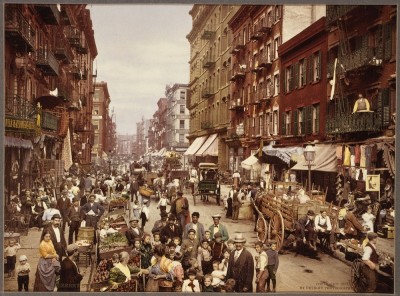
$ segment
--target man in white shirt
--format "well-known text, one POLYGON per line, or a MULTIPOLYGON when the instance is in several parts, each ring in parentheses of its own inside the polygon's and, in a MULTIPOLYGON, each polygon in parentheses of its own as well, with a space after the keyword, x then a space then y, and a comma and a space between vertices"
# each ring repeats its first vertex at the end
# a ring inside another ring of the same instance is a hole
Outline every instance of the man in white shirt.
POLYGON ((50 223, 51 220, 54 214, 57 214, 61 216, 61 215, 60 211, 56 208, 57 204, 57 202, 53 201, 51 202, 50 203, 49 208, 44 211, 42 218, 43 222, 44 222, 43 225, 50 223))
POLYGON ((330 244, 329 237, 330 239, 330 233, 332 229, 330 218, 327 214, 326 210, 322 209, 320 212, 315 218, 314 223, 315 230, 322 246, 328 247, 330 244))
POLYGON ((65 256, 66 252, 66 246, 67 246, 64 233, 60 226, 61 220, 61 215, 59 214, 55 214, 52 216, 51 223, 48 227, 44 228, 43 232, 42 233, 42 238, 44 235, 45 231, 49 231, 50 233, 51 239, 55 249, 59 257, 59 260, 62 261, 62 257, 65 256))

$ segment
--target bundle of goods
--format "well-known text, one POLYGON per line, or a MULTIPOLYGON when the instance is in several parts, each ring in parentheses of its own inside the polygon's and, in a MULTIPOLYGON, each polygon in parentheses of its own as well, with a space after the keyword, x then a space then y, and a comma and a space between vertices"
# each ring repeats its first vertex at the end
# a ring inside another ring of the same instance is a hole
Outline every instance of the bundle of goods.
POLYGON ((139 193, 143 196, 148 197, 152 197, 150 196, 154 195, 154 191, 151 189, 145 186, 140 186, 139 189, 139 193))

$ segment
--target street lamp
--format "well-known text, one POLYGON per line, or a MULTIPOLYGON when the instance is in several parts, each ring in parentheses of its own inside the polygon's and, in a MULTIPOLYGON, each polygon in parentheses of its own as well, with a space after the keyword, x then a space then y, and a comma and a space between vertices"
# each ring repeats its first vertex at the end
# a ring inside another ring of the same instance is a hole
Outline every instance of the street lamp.
POLYGON ((310 145, 307 145, 304 151, 304 157, 308 167, 308 189, 310 196, 311 194, 311 166, 315 159, 316 153, 314 146, 310 145))

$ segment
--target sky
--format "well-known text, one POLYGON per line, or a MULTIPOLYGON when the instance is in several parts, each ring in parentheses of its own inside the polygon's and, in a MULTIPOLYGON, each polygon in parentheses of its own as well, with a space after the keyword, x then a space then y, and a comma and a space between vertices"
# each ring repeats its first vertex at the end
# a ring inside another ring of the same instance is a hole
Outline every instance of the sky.
POLYGON ((146 5, 132 4, 125 5, 117 4, 91 4, 86 7, 90 10, 98 56, 94 61, 94 67, 97 71, 96 82, 106 81, 111 100, 110 110, 114 109, 117 128, 117 134, 136 134, 136 124, 143 118, 148 119, 152 118, 157 109, 157 102, 160 98, 165 97, 165 88, 167 84, 182 83, 189 83, 190 44, 186 38, 192 27, 192 20, 189 12, 192 6, 183 4, 169 5, 150 4, 146 5))

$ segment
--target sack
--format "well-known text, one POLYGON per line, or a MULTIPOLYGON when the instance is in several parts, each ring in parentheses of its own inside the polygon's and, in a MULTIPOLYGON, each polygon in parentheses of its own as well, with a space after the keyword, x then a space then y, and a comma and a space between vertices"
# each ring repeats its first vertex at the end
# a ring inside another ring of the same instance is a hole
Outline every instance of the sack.
POLYGON ((80 226, 81 227, 86 227, 86 221, 84 220, 82 220, 80 226))
POLYGON ((158 292, 159 290, 158 280, 153 279, 151 276, 150 276, 147 282, 145 289, 146 292, 158 292))

